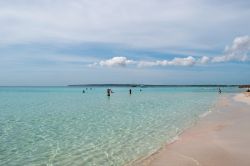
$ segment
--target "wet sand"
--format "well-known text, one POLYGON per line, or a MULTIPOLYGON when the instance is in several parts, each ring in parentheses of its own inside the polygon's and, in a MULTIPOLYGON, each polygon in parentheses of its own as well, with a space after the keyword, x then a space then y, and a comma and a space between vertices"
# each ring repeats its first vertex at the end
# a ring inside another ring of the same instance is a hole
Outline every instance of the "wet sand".
POLYGON ((193 127, 184 132, 177 141, 164 147, 156 153, 145 159, 134 164, 134 165, 151 166, 250 166, 250 93, 243 93, 232 96, 222 95, 214 111, 210 114, 202 119, 193 127))
POLYGON ((234 100, 239 101, 237 102, 242 102, 250 105, 250 92, 243 92, 245 93, 241 93, 234 96, 234 100))

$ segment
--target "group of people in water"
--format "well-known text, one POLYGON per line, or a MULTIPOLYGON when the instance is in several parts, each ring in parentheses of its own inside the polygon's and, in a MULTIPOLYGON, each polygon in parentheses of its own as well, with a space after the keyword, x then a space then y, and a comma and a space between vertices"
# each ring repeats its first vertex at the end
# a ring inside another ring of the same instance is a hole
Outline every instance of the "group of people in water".
MULTIPOLYGON (((107 96, 111 96, 112 93, 115 93, 111 90, 113 89, 108 88, 107 91, 107 96)), ((87 88, 84 90, 83 89, 82 93, 86 93, 86 89, 87 90, 89 89, 87 88)), ((132 89, 129 89, 129 93, 131 96, 132 92, 132 89)), ((88 88, 91 90, 92 90, 92 88, 88 88)), ((140 88, 140 93, 142 91, 140 88)))
MULTIPOLYGON (((81 92, 83 93, 87 92, 84 90, 81 92)), ((91 88, 89 88, 91 90, 93 89, 91 88)), ((87 91, 88 89, 88 88, 86 88, 87 91)))
MULTIPOLYGON (((108 88, 107 91, 107 96, 111 96, 111 93, 115 93, 111 90, 113 89, 108 88)), ((129 89, 129 93, 131 96, 132 92, 132 89, 129 89)), ((141 92, 141 89, 140 90, 141 92)))
MULTIPOLYGON (((107 91, 107 96, 111 96, 112 93, 115 93, 111 90, 113 89, 108 88, 107 91)), ((220 88, 218 88, 218 93, 221 94, 222 92, 220 88)), ((132 89, 129 89, 129 93, 131 96, 132 92, 132 89)), ((81 92, 83 93, 87 92, 84 90, 81 92)), ((140 89, 140 93, 142 90, 143 89, 140 89)), ((91 88, 89 88, 91 90, 93 89, 91 88)), ((86 88, 87 91, 88 89, 88 88, 86 88)))

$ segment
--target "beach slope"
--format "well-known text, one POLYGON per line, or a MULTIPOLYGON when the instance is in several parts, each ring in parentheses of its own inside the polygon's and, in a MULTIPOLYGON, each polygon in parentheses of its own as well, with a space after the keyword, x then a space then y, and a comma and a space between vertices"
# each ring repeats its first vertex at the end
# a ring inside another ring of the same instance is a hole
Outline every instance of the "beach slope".
POLYGON ((201 120, 193 127, 184 132, 177 141, 171 144, 167 145, 157 152, 136 165, 155 166, 237 166, 235 165, 244 166, 250 166, 250 102, 250 96, 246 92, 232 97, 222 96, 214 111, 210 114, 201 120))

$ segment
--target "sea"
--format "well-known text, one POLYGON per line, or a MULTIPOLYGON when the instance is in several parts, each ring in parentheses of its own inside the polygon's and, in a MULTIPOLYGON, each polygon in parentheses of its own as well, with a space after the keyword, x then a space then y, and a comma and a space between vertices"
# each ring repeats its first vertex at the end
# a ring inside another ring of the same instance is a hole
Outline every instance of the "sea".
POLYGON ((166 144, 171 142, 176 139, 186 129, 192 126, 206 113, 213 110, 220 96, 229 93, 234 93, 240 90, 236 87, 226 87, 222 88, 222 94, 218 94, 218 87, 149 87, 145 88, 141 87, 111 87, 113 92, 109 98, 106 93, 108 87, 68 87, 0 87, 0 165, 7 166, 66 166, 71 165, 78 166, 122 166, 150 155, 166 144), (132 94, 129 94, 129 89, 132 89, 132 94))

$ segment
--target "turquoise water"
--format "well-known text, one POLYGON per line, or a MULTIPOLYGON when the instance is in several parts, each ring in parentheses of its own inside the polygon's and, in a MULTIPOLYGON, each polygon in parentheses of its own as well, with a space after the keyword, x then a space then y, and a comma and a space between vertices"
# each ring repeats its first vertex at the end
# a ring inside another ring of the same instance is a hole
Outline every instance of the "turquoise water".
POLYGON ((10 166, 19 165, 95 165, 123 165, 144 156, 148 155, 156 150, 172 139, 186 128, 192 125, 198 119, 200 115, 212 109, 219 95, 216 88, 152 88, 143 88, 141 92, 134 87, 132 96, 128 94, 128 88, 111 88, 115 92, 110 97, 106 97, 106 88, 96 88, 86 90, 85 94, 81 93, 84 88, 56 87, 0 87, 0 165, 6 165, 10 166))

